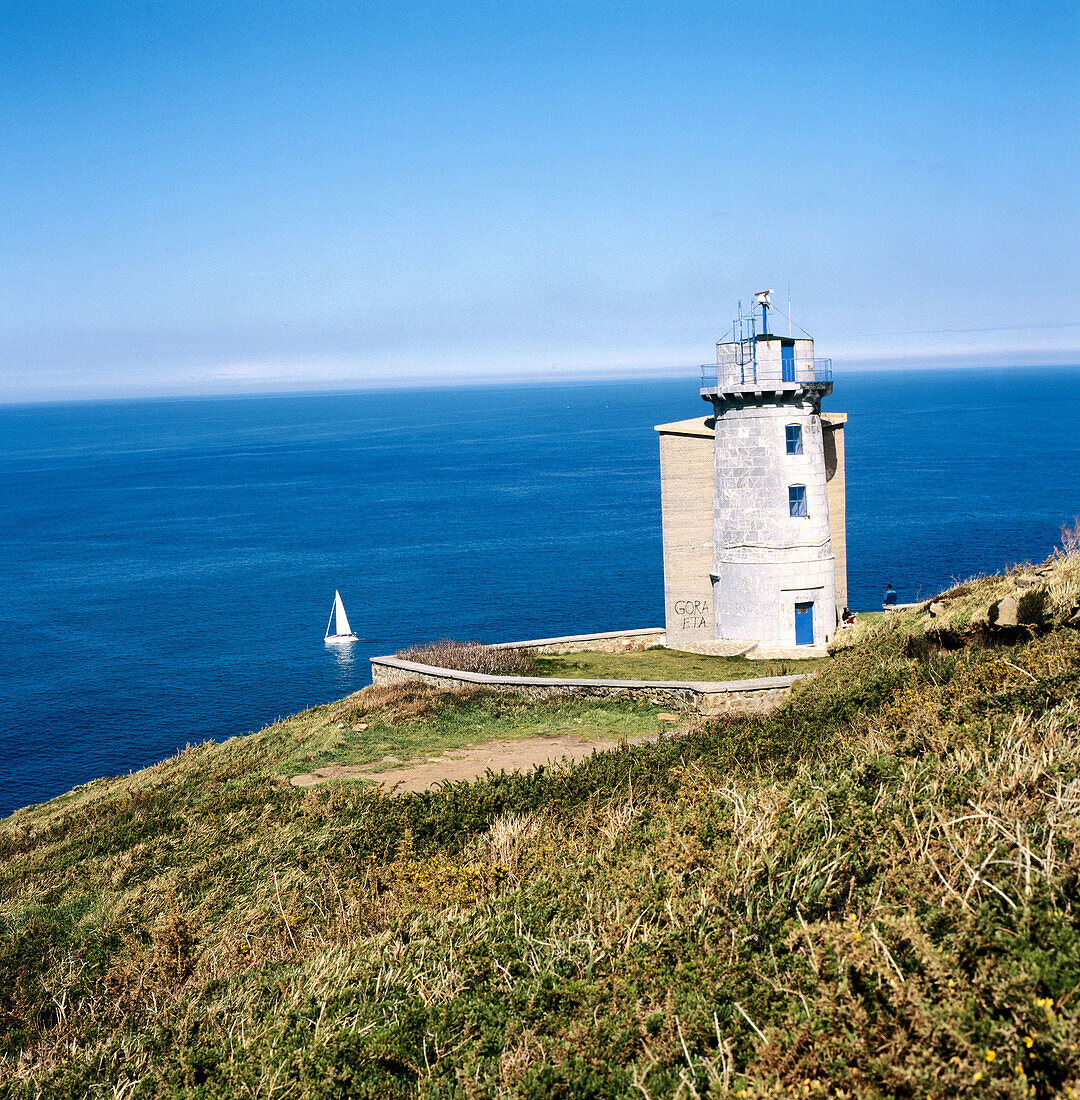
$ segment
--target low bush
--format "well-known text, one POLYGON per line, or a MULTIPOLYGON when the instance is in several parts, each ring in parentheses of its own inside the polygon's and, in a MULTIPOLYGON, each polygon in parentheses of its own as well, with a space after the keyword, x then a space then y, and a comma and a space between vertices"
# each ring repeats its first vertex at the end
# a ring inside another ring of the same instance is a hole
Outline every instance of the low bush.
POLYGON ((531 675, 535 674, 535 654, 533 650, 485 645, 476 641, 443 639, 397 651, 395 655, 400 659, 447 669, 490 675, 509 675, 514 676, 531 675))
POLYGON ((1059 555, 1067 559, 1074 559, 1080 556, 1080 515, 1074 517, 1071 527, 1067 522, 1062 524, 1060 530, 1061 539, 1059 555))

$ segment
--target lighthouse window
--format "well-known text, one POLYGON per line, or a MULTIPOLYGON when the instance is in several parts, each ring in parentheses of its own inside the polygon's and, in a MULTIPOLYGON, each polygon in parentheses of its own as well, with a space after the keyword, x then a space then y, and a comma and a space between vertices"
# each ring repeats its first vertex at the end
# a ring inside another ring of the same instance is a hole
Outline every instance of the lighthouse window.
POLYGON ((789 513, 791 517, 807 517, 806 492, 805 485, 793 485, 789 487, 789 513))
POLYGON ((792 455, 799 455, 803 454, 803 444, 802 429, 801 425, 786 425, 786 453, 792 455))

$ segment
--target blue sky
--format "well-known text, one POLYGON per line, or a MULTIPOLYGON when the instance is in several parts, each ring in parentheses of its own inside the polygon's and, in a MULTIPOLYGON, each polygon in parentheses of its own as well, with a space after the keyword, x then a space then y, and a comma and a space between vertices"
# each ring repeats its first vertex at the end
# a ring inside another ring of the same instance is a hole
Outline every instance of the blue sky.
POLYGON ((0 13, 0 400, 335 387, 400 382, 681 372, 708 359, 738 300, 768 286, 792 295, 794 316, 838 366, 1080 362, 1080 4, 987 3, 598 4, 580 3, 94 3, 7 3, 0 13))

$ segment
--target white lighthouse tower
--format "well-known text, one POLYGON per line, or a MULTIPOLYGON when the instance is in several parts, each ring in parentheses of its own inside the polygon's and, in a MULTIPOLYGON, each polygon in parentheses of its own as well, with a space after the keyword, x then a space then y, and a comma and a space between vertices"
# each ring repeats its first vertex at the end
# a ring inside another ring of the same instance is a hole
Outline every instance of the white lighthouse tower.
POLYGON ((736 318, 730 339, 716 344, 716 364, 703 369, 701 397, 712 404, 712 417, 660 426, 668 644, 728 643, 741 649, 755 643, 763 650, 822 646, 833 637, 846 594, 843 427, 845 415, 821 415, 821 401, 832 392, 831 360, 815 359, 813 340, 770 332, 771 291, 758 292, 750 315, 736 318), (702 449, 711 442, 711 456, 702 449))
POLYGON ((833 636, 837 623, 835 558, 832 550, 820 401, 832 391, 831 360, 815 359, 813 340, 779 336, 769 332, 770 291, 758 292, 752 314, 734 321, 731 341, 718 343, 716 383, 708 379, 701 396, 712 402, 715 416, 714 545, 713 583, 716 638, 793 645, 823 644, 833 636))

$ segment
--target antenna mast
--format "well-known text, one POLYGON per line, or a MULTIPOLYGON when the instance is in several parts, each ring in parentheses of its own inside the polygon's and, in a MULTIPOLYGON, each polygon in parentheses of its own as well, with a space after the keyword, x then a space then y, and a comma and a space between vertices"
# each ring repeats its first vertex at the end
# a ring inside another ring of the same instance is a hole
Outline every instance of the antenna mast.
POLYGON ((762 335, 768 335, 768 309, 771 303, 771 299, 772 289, 755 293, 755 299, 762 309, 762 335))

